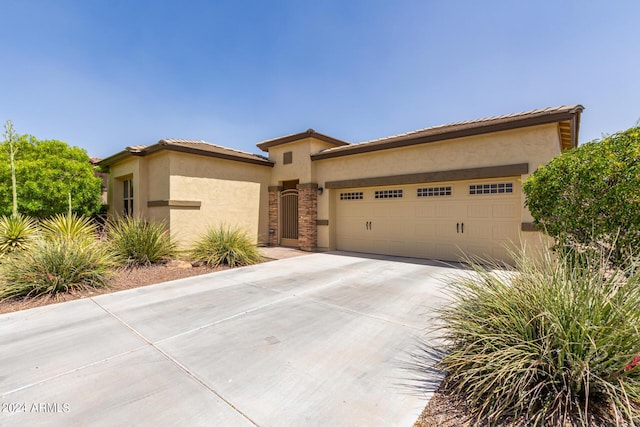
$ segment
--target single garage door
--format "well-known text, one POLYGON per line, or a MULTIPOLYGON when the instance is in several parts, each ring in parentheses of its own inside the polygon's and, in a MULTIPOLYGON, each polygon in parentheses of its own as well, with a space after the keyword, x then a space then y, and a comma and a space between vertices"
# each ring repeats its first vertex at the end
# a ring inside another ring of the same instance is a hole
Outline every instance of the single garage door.
POLYGON ((519 177, 434 183, 418 185, 399 185, 395 186, 342 189, 336 191, 336 240, 338 250, 458 261, 462 253, 470 255, 493 258, 511 262, 507 247, 518 241, 521 218, 521 206, 519 177))

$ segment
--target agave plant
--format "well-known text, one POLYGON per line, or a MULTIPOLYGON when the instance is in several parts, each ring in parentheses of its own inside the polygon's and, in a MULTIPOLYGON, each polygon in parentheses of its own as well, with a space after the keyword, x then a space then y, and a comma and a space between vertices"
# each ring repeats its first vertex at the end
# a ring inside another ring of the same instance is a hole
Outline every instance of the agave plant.
POLYGON ((26 248, 33 238, 38 230, 36 221, 30 217, 19 214, 14 216, 4 216, 0 217, 0 256, 7 253, 26 248))

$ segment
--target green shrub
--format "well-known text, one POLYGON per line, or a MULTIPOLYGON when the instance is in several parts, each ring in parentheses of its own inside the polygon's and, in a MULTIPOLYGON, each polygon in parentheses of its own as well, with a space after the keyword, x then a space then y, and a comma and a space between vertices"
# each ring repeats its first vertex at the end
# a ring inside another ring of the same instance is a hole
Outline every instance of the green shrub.
MULTIPOLYGON (((65 142, 54 140, 40 140, 28 135, 15 135, 14 145, 15 159, 15 171, 18 182, 17 189, 17 203, 19 211, 39 219, 46 218, 59 213, 67 212, 69 208, 69 196, 71 196, 72 212, 88 215, 98 211, 101 205, 101 179, 95 176, 94 168, 86 151, 78 147, 71 147, 65 142)), ((0 152, 0 214, 12 214, 12 195, 11 170, 7 156, 0 152)))
POLYGON ((90 218, 72 213, 71 215, 67 214, 59 214, 45 220, 41 224, 44 238, 49 240, 62 239, 77 240, 89 243, 94 242, 97 238, 97 226, 90 218))
POLYGON ((16 253, 11 257, 11 262, 0 265, 0 299, 5 299, 17 297, 34 297, 48 294, 54 296, 60 293, 91 287, 100 287, 106 285, 110 277, 114 261, 112 256, 106 247, 97 243, 89 244, 80 240, 60 239, 51 240, 37 239, 27 250, 16 253))
POLYGON ((523 254, 517 256, 515 271, 501 273, 472 261, 472 271, 451 279, 449 284, 454 303, 439 310, 446 347, 445 354, 437 365, 447 373, 443 383, 444 389, 460 396, 468 402, 472 415, 477 422, 484 421, 492 425, 506 419, 516 420, 516 425, 540 426, 545 425, 586 425, 594 420, 600 425, 638 424, 640 419, 640 278, 635 270, 617 271, 606 268, 608 254, 602 253, 595 258, 592 253, 574 254, 569 259, 546 252, 540 261, 531 261, 523 254), (576 257, 585 257, 577 263, 576 257))
POLYGON ((23 249, 27 246, 36 234, 38 229, 36 221, 29 217, 19 214, 16 216, 0 216, 0 257, 4 254, 12 252, 16 250, 23 249))
POLYGON ((130 267, 150 264, 164 261, 174 256, 177 250, 177 244, 171 237, 164 223, 146 220, 139 217, 126 216, 108 220, 105 229, 108 244, 121 263, 130 267))
POLYGON ((523 183, 523 190, 526 196, 526 204, 539 227, 555 239, 561 246, 578 244, 586 247, 604 245, 614 249, 614 263, 629 259, 630 253, 640 246, 640 126, 604 138, 600 141, 592 141, 564 153, 538 169, 523 183))
POLYGON ((261 258, 260 254, 258 250, 246 233, 238 229, 232 229, 227 226, 219 226, 210 229, 196 242, 191 252, 191 256, 197 261, 203 262, 209 266, 216 267, 222 265, 227 265, 231 267, 241 266, 254 264, 260 262, 261 258))

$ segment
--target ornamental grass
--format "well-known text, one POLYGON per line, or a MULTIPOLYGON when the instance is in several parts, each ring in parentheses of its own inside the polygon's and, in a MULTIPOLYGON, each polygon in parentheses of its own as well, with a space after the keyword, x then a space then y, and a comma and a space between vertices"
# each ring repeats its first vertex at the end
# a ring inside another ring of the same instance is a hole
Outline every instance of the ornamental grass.
POLYGON ((0 266, 0 300, 19 297, 36 297, 46 295, 55 296, 61 293, 85 289, 92 287, 101 287, 106 285, 111 277, 114 264, 114 259, 108 249, 97 242, 89 243, 83 240, 63 239, 51 239, 37 238, 26 250, 13 252, 0 266))
POLYGON ((165 223, 131 216, 117 217, 108 220, 105 228, 107 244, 116 256, 120 263, 128 267, 143 266, 163 262, 173 257, 177 251, 177 243, 170 235, 165 223))
POLYGON ((517 265, 510 271, 476 261, 470 261, 471 271, 448 281, 454 303, 439 310, 441 328, 446 344, 443 358, 436 365, 447 373, 442 385, 444 391, 456 394, 467 402, 473 419, 480 425, 497 425, 508 420, 512 425, 535 426, 593 425, 638 425, 640 421, 640 292, 639 275, 630 262, 625 269, 612 269, 607 251, 575 253, 569 250, 558 255, 547 250, 535 261, 523 253, 515 256, 517 265))
POLYGON ((191 252, 191 256, 195 261, 199 261, 211 267, 217 267, 221 265, 226 265, 230 267, 242 266, 254 264, 260 262, 261 258, 259 251, 255 245, 246 233, 239 229, 236 229, 223 225, 208 229, 205 233, 195 244, 191 252))

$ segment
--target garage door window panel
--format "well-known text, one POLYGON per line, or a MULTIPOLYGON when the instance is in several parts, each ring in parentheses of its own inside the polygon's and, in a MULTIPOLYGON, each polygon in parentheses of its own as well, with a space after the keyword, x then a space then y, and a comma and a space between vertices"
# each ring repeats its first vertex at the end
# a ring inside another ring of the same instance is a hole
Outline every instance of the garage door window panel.
POLYGON ((386 190, 376 190, 374 194, 374 198, 377 199, 389 199, 402 198, 403 196, 403 190, 401 189, 390 189, 386 190))
POLYGON ((346 192, 344 193, 340 193, 340 200, 363 200, 364 196, 363 197, 363 192, 346 192))
POLYGON ((443 186, 441 187, 425 187, 417 189, 417 197, 430 197, 451 196, 452 194, 452 186, 443 186))
POLYGON ((475 184, 469 185, 469 195, 494 194, 500 194, 513 193, 513 183, 492 183, 490 184, 475 184))

